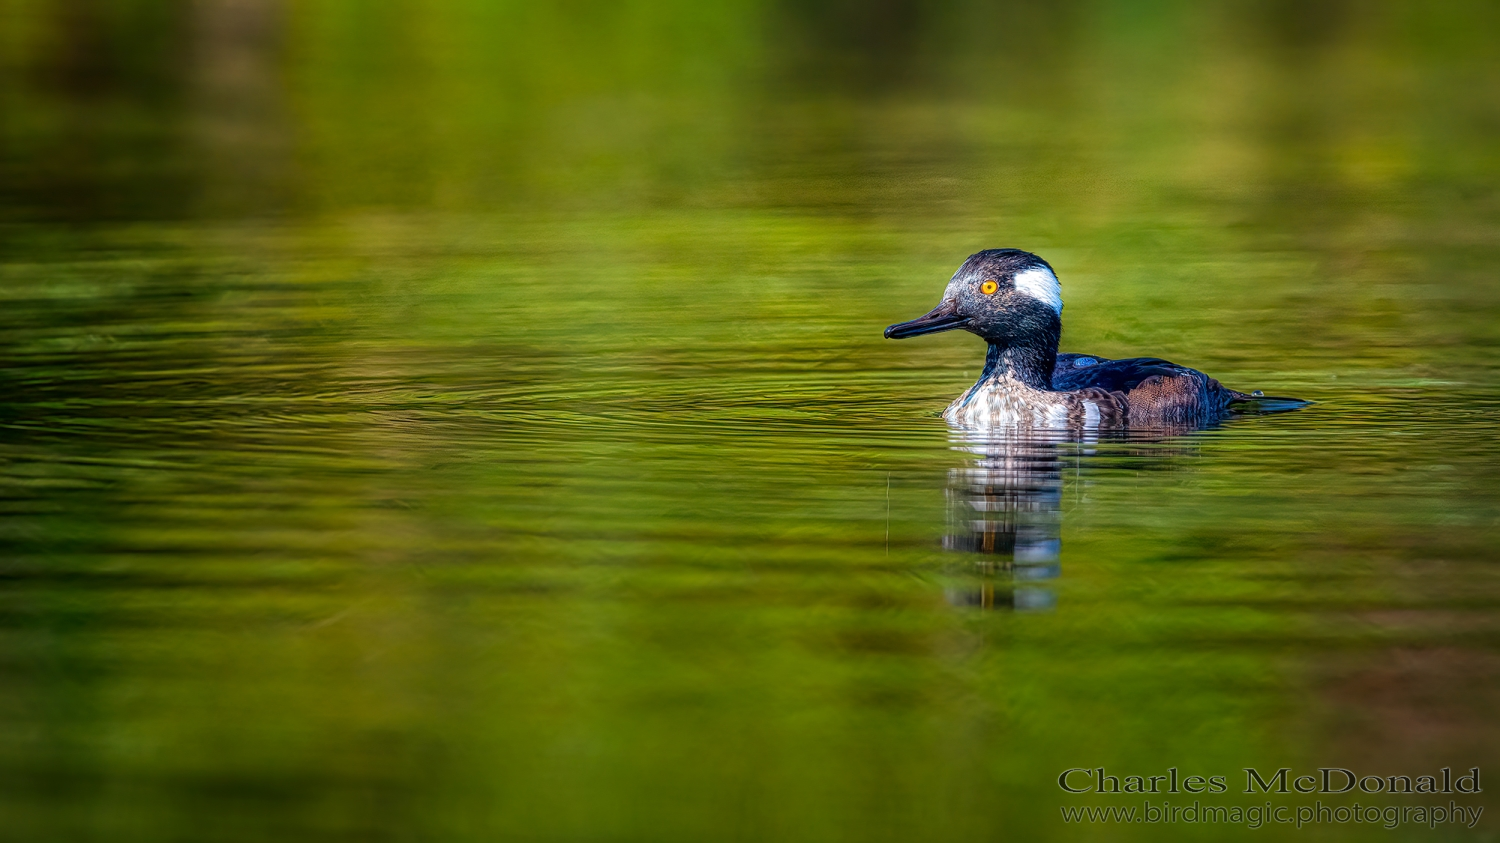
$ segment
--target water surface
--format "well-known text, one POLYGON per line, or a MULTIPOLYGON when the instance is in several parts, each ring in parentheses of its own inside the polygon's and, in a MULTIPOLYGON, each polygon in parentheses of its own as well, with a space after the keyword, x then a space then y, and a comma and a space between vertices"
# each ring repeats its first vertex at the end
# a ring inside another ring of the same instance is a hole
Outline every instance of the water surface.
MULTIPOLYGON (((1496 416, 1500 408, 1500 220, 1493 139, 1500 99, 1482 8, 1321 14, 1192 5, 971 9, 800 12, 773 4, 553 16, 458 3, 369 17, 351 5, 204 4, 158 25, 139 9, 107 19, 43 2, 19 11, 5 50, 4 224, 0 232, 0 820, 15 840, 913 840, 1234 838, 1294 831, 1190 826, 1067 827, 1058 806, 1125 802, 1062 794, 1056 776, 1069 767, 1230 776, 1222 805, 1244 804, 1241 768, 1342 766, 1382 776, 1500 767, 1500 591, 1496 416), (1116 357, 1159 354, 1235 386, 1315 400, 1310 408, 1177 435, 976 444, 953 435, 936 414, 979 374, 983 344, 966 334, 887 343, 882 327, 927 311, 965 255, 996 245, 1030 248, 1056 265, 1065 292, 1064 349, 1116 357), (1020 21, 1039 34, 997 54, 975 32, 1020 21), (91 32, 111 49, 68 53, 64 32, 91 32)), ((1486 840, 1490 818, 1473 830, 1328 826, 1302 835, 1486 840)))

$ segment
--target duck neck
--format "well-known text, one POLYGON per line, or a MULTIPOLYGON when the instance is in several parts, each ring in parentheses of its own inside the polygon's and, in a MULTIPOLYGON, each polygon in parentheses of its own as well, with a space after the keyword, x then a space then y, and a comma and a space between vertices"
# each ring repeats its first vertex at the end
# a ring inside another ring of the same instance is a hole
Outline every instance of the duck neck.
POLYGON ((990 342, 981 381, 1010 379, 1036 390, 1052 391, 1052 374, 1056 360, 1056 345, 1031 344, 1014 342, 1005 344, 990 342))

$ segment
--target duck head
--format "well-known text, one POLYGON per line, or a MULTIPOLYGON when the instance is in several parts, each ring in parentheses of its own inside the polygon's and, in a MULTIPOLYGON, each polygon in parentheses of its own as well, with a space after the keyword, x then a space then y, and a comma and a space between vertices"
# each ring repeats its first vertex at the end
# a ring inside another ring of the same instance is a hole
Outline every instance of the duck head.
POLYGON ((1049 340, 1054 350, 1061 331, 1060 315, 1063 306, 1057 277, 1048 263, 1036 255, 1017 249, 993 249, 979 252, 969 257, 949 281, 939 305, 923 317, 889 326, 884 333, 885 338, 900 339, 961 328, 1000 346, 1044 344, 1049 340))

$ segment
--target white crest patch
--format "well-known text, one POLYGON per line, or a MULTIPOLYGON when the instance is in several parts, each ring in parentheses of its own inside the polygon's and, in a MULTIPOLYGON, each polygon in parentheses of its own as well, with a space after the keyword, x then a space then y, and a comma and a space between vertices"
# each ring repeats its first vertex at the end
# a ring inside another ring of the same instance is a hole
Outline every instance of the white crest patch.
POLYGON ((1059 281, 1053 273, 1044 267, 1035 267, 1016 274, 1014 278, 1015 289, 1038 300, 1051 307, 1060 315, 1063 308, 1059 281))

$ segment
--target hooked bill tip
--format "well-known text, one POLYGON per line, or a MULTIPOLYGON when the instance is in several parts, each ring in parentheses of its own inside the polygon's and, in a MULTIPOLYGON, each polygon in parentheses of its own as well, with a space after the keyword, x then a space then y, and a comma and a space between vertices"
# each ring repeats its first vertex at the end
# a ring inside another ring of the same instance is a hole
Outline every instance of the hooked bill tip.
POLYGON ((969 318, 951 314, 936 315, 930 314, 918 319, 889 326, 884 330, 884 337, 888 339, 903 339, 965 327, 969 322, 969 318))

